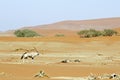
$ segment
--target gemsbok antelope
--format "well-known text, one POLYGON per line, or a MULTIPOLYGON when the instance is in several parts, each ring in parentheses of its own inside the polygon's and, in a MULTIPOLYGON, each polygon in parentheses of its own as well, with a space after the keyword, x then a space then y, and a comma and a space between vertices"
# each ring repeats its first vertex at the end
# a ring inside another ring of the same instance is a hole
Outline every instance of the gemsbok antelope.
MULTIPOLYGON (((34 46, 34 51, 32 51, 26 50, 26 52, 22 54, 21 58, 23 61, 23 63, 25 59, 31 58, 33 63, 34 59, 34 58, 40 54, 36 48, 34 46)), ((41 52, 41 54, 42 54, 42 53, 41 52)))

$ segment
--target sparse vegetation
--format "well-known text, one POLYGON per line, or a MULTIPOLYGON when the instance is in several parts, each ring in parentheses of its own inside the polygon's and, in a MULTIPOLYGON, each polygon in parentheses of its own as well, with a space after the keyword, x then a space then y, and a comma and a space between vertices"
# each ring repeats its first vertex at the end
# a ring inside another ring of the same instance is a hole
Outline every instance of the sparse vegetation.
POLYGON ((54 36, 59 37, 64 37, 66 35, 62 34, 57 34, 54 36))
POLYGON ((108 36, 117 35, 117 32, 113 30, 109 29, 105 29, 102 33, 103 36, 108 36))
POLYGON ((39 34, 34 31, 26 29, 22 30, 18 30, 13 33, 18 37, 30 37, 41 36, 39 34))
POLYGON ((109 29, 105 29, 104 31, 100 31, 92 29, 88 30, 83 30, 79 32, 78 31, 78 35, 80 35, 80 37, 84 38, 88 38, 102 36, 108 36, 117 35, 117 32, 113 30, 109 29))
POLYGON ((94 37, 101 36, 101 32, 93 29, 89 29, 91 30, 83 30, 79 32, 78 31, 78 35, 80 35, 80 37, 91 38, 89 37, 94 37))
POLYGON ((49 77, 45 72, 41 70, 41 71, 34 76, 34 77, 38 77, 42 78, 46 77, 49 78, 49 77))

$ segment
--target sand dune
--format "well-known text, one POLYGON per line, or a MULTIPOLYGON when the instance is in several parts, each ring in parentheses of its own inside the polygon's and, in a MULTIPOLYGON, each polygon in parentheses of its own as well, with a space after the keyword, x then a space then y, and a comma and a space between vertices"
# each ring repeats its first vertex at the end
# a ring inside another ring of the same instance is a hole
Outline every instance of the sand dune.
POLYGON ((45 30, 43 29, 52 30, 68 30, 77 31, 85 29, 92 29, 90 28, 100 30, 107 29, 111 29, 120 27, 120 23, 118 22, 120 22, 120 18, 104 18, 106 19, 101 19, 87 20, 80 20, 76 21, 78 20, 72 21, 73 20, 69 21, 64 21, 51 24, 45 25, 36 26, 32 27, 27 27, 25 28, 34 29, 38 29, 36 30, 41 29, 45 30))
MULTIPOLYGON (((120 19, 119 17, 117 18, 108 18, 102 19, 86 20, 77 20, 71 21, 73 20, 64 21, 51 24, 42 25, 34 26, 27 26, 20 29, 30 29, 35 31, 44 36, 55 36, 57 34, 64 34, 66 36, 77 36, 77 32, 81 30, 88 29, 94 29, 98 30, 109 29, 113 29, 120 28, 120 22, 119 24, 120 20, 120 19)), ((2 32, 0 36, 13 36, 13 34, 14 30, 10 30, 12 31, 7 31, 3 33, 2 32)))

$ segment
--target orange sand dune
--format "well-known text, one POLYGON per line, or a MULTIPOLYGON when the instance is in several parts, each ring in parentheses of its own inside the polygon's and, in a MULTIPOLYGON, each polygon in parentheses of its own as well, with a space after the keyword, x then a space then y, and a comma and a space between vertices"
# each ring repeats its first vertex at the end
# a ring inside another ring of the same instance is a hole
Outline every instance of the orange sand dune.
MULTIPOLYGON (((30 29, 35 31, 44 36, 55 36, 57 34, 64 34, 66 36, 77 36, 77 32, 81 30, 90 29, 102 30, 107 29, 115 29, 120 27, 120 19, 119 17, 117 18, 108 18, 102 19, 86 20, 80 20, 68 21, 64 21, 51 24, 42 25, 34 26, 27 26, 19 29, 30 29)), ((13 34, 15 30, 11 30, 9 31, 5 31, 7 32, 0 33, 0 36, 14 36, 13 34)))

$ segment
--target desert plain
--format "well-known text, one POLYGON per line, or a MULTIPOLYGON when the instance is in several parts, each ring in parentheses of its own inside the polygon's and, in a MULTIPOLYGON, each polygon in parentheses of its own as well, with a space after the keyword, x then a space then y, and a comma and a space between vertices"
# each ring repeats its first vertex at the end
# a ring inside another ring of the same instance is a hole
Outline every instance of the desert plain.
MULTIPOLYGON (((44 25, 43 27, 39 27, 39 26, 33 28, 29 27, 29 28, 45 35, 41 37, 25 38, 21 37, 19 38, 12 35, 10 30, 6 33, 2 34, 0 32, 0 80, 88 80, 86 79, 81 79, 88 76, 91 74, 97 75, 108 74, 117 73, 115 74, 120 74, 120 37, 119 35, 115 36, 106 36, 104 37, 102 36, 90 38, 80 38, 80 36, 76 33, 81 29, 86 29, 91 28, 99 30, 104 29, 113 29, 113 27, 116 31, 120 32, 119 26, 120 24, 120 18, 111 19, 94 20, 90 21, 73 21, 75 22, 70 21, 57 23, 49 25, 44 25), (40 53, 44 53, 37 56, 35 58, 33 62, 31 59, 28 59, 24 62, 20 59, 22 55, 25 51, 19 49, 33 49, 34 46, 40 53), (41 77, 34 77, 35 75, 41 71, 41 70, 45 72, 49 77, 39 78, 41 77), (57 33, 61 34, 65 34, 65 36, 59 37, 53 35, 57 34, 57 33), (71 62, 66 63, 62 63, 60 62, 64 60, 70 60, 71 62), (80 60, 80 62, 74 62, 75 59, 80 60)), ((109 79, 105 79, 103 80, 107 80, 109 79)))
POLYGON ((80 80, 79 77, 85 77, 89 75, 92 73, 98 75, 106 73, 111 74, 111 73, 115 73, 120 74, 120 48, 120 36, 103 37, 87 38, 81 38, 78 36, 75 37, 73 36, 69 37, 49 37, 31 38, 27 38, 7 37, 0 37, 0 80, 66 80, 66 79, 61 77, 75 77, 79 79, 67 79, 68 80, 80 80), (20 50, 21 51, 16 51, 16 49, 24 48, 25 49, 33 49, 31 48, 36 47, 39 52, 43 53, 35 58, 33 63, 31 60, 32 59, 25 60, 27 61, 23 63, 23 62, 20 58, 24 51, 20 50), (48 78, 37 78, 33 76, 41 70, 42 70, 50 77, 48 78), (72 62, 68 63, 61 63, 62 60, 67 60, 65 59, 72 60, 78 59, 81 61, 77 63, 72 62))

